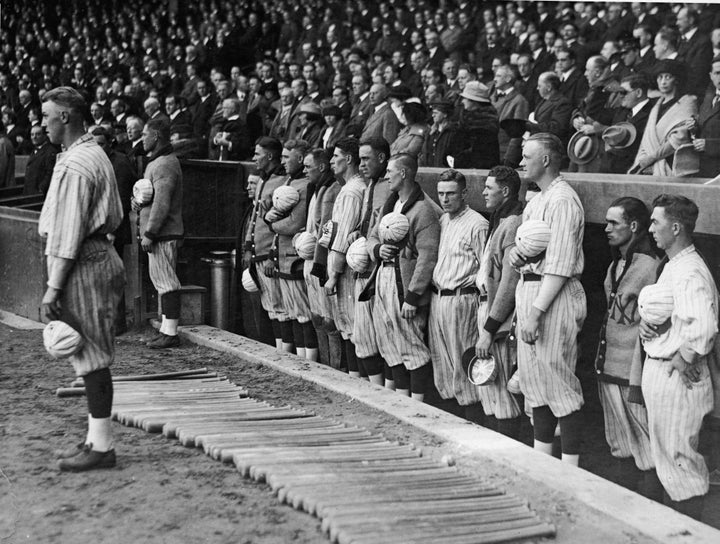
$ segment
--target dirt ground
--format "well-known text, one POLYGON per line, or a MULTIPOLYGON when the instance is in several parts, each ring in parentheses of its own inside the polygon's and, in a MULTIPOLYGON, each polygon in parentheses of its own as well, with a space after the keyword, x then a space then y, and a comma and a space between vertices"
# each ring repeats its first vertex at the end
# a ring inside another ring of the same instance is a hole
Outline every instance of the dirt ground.
MULTIPOLYGON (((41 331, 20 331, 0 324, 0 513, 0 543, 63 543, 88 542, 117 543, 238 543, 242 544, 327 543, 317 519, 279 503, 267 486, 243 479, 233 467, 212 460, 195 449, 184 448, 175 440, 114 424, 118 464, 117 469, 79 474, 58 473, 51 452, 84 439, 86 407, 84 398, 57 398, 54 393, 56 388, 69 385, 74 378, 69 364, 52 360, 42 348, 41 331)), ((116 374, 135 374, 207 367, 227 375, 232 381, 247 388, 250 396, 278 405, 289 404, 307 409, 321 416, 348 421, 403 443, 413 443, 423 448, 424 454, 439 457, 446 452, 439 440, 357 402, 255 364, 244 363, 232 357, 186 343, 177 350, 156 353, 142 347, 143 332, 118 338, 118 359, 112 370, 116 374)), ((583 525, 563 499, 538 501, 529 488, 488 467, 488 481, 522 496, 526 491, 533 507, 545 519, 550 519, 568 533, 585 530, 583 525)), ((586 443, 584 467, 602 475, 611 474, 612 463, 595 414, 590 413, 586 443)), ((719 527, 716 496, 713 508, 705 510, 713 519, 705 520, 719 527)), ((524 441, 530 441, 529 426, 523 426, 524 441)), ((640 543, 646 540, 630 536, 623 541, 640 543)))

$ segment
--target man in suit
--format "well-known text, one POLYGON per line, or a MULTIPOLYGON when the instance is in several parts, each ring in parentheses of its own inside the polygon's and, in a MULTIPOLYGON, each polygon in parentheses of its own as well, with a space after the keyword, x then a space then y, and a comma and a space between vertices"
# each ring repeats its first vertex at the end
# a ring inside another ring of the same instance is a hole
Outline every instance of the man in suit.
POLYGON ((559 75, 560 83, 559 92, 569 99, 573 107, 578 107, 587 94, 589 89, 589 84, 586 77, 578 67, 575 52, 570 49, 564 48, 556 51, 556 67, 555 72, 559 75))
POLYGON ((623 97, 621 104, 621 108, 617 110, 612 122, 614 128, 619 123, 626 122, 633 125, 635 132, 634 137, 631 132, 624 133, 622 128, 603 131, 604 150, 601 149, 600 172, 624 174, 629 170, 633 163, 638 150, 649 114, 653 106, 653 102, 648 99, 647 94, 649 86, 649 81, 644 75, 634 74, 624 78, 621 83, 623 97), (619 134, 614 138, 611 134, 619 134))
POLYGON ((219 130, 214 137, 210 147, 217 150, 218 160, 244 160, 249 158, 251 153, 251 144, 249 131, 245 122, 241 119, 240 112, 240 101, 234 97, 224 99, 222 106, 223 118, 224 120, 219 130))
POLYGON ((564 147, 567 147, 570 135, 570 119, 573 107, 570 101, 560 90, 560 78, 553 72, 546 72, 538 79, 538 90, 541 100, 529 117, 527 128, 531 133, 548 132, 559 137, 564 147))
MULTIPOLYGON (((503 65, 497 69, 494 77, 495 89, 491 96, 491 103, 497 111, 500 123, 506 119, 527 119, 529 114, 529 106, 527 100, 514 88, 515 78, 515 73, 509 65, 503 65)), ((501 127, 498 136, 500 151, 500 160, 501 164, 515 168, 519 166, 521 155, 522 137, 511 138, 501 127)))
POLYGON ((708 177, 712 178, 720 174, 720 55, 712 59, 712 65, 710 76, 714 89, 706 95, 700 109, 697 121, 697 136, 694 140, 695 149, 700 153, 700 168, 699 177, 708 177))
POLYGON ((357 137, 361 134, 367 120, 373 112, 373 106, 370 100, 369 94, 368 80, 364 75, 356 74, 351 79, 353 105, 346 130, 346 135, 357 137))
POLYGON ((388 91, 387 87, 381 84, 374 84, 370 90, 370 102, 374 108, 361 134, 360 140, 366 140, 372 138, 383 138, 389 142, 394 142, 401 128, 400 122, 387 100, 388 96, 388 91))
POLYGON ((34 148, 28 159, 25 175, 25 181, 23 195, 31 195, 41 193, 46 194, 50 183, 57 153, 58 153, 58 148, 49 142, 45 129, 41 126, 35 126, 31 129, 30 136, 34 148))
POLYGON ((174 134, 177 134, 179 138, 185 138, 189 136, 192 130, 191 124, 192 120, 189 111, 181 109, 179 96, 175 95, 169 95, 165 100, 165 111, 170 120, 171 139, 174 134))
POLYGON ((707 34, 701 34, 698 30, 698 14, 693 8, 683 7, 677 14, 677 26, 682 36, 678 50, 678 59, 686 64, 688 77, 685 89, 689 94, 693 94, 700 98, 704 97, 709 83, 708 72, 713 57, 712 44, 707 34))
POLYGON ((192 130, 193 136, 198 142, 198 147, 201 154, 199 158, 205 158, 208 147, 208 137, 210 129, 209 123, 215 109, 217 100, 217 96, 209 91, 208 83, 200 78, 196 84, 196 90, 198 98, 195 103, 191 106, 192 124, 192 130))
POLYGON ((526 53, 518 55, 517 65, 518 77, 515 85, 518 91, 528 102, 530 109, 533 109, 540 99, 537 93, 537 77, 534 72, 533 60, 531 54, 526 53))
POLYGON ((639 43, 639 58, 633 66, 634 71, 641 73, 645 73, 650 74, 656 61, 653 46, 653 41, 654 33, 651 27, 646 24, 637 24, 633 30, 633 37, 637 39, 639 43))
POLYGON ((163 120, 169 124, 169 117, 162 112, 159 100, 153 97, 149 97, 144 103, 144 110, 146 117, 146 121, 155 120, 163 120))

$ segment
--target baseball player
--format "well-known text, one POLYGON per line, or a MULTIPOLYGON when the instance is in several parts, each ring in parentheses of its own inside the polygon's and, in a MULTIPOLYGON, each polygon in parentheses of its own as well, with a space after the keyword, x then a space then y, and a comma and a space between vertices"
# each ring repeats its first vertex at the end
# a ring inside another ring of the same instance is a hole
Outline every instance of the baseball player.
POLYGON ((300 197, 297 203, 288 211, 280 212, 273 206, 265 215, 265 220, 275 234, 270 254, 275 268, 274 274, 278 281, 280 293, 280 303, 288 320, 281 322, 284 351, 292 352, 294 347, 296 354, 301 357, 316 361, 318 356, 317 337, 310 319, 311 314, 306 285, 303 276, 303 262, 297 254, 292 242, 292 237, 305 227, 307 219, 307 197, 309 180, 304 173, 303 159, 310 147, 304 140, 290 140, 285 143, 280 160, 288 176, 284 185, 296 189, 300 197))
POLYGON ((150 278, 160 297, 162 309, 162 321, 158 335, 146 344, 152 349, 158 349, 176 347, 180 344, 177 331, 181 310, 180 282, 176 273, 178 245, 183 238, 184 230, 182 216, 182 173, 179 161, 173 152, 170 142, 170 125, 164 118, 148 121, 143 129, 142 136, 143 146, 148 155, 148 162, 143 176, 150 180, 154 189, 154 195, 150 205, 141 207, 133 201, 132 207, 138 212, 138 235, 141 239, 141 247, 148 255, 148 265, 150 278))
POLYGON ((406 216, 409 223, 409 230, 401 245, 381 243, 377 226, 371 231, 368 241, 368 251, 377 265, 375 271, 375 282, 369 282, 361 295, 361 299, 367 299, 374 294, 373 316, 380 353, 392 369, 396 391, 420 401, 424 400, 426 384, 431 372, 431 354, 425 343, 425 337, 430 299, 430 284, 438 256, 438 246, 440 239, 440 209, 415 181, 417 170, 417 160, 410 155, 402 154, 390 158, 386 175, 391 194, 382 209, 380 217, 392 212, 400 213, 406 216))
POLYGON ((494 357, 498 374, 494 382, 477 388, 486 418, 486 425, 512 438, 518 438, 521 410, 516 399, 508 390, 507 385, 513 365, 517 358, 515 348, 509 337, 511 323, 515 308, 515 293, 519 275, 509 262, 509 252, 514 245, 516 231, 521 222, 523 207, 519 200, 520 178, 514 169, 504 166, 491 168, 486 179, 483 194, 487 209, 493 211, 490 220, 488 238, 484 248, 477 279, 480 296, 477 318, 478 335, 476 345, 476 354, 482 358, 494 357))
MULTIPOLYGON (((367 238, 369 233, 376 223, 381 209, 389 195, 388 184, 383 182, 390 154, 388 142, 381 138, 372 138, 360 142, 359 152, 360 170, 367 183, 362 206, 362 217, 359 230, 357 235, 367 238)), ((375 334, 375 328, 373 322, 373 300, 357 301, 360 294, 365 287, 372 273, 358 274, 355 284, 355 296, 356 300, 353 332, 353 341, 355 345, 360 372, 366 374, 371 382, 393 388, 392 373, 386 371, 386 363, 380 354, 375 334)))
MULTIPOLYGON (((330 300, 323 287, 327 277, 327 248, 316 243, 313 258, 304 263, 304 277, 306 283, 312 322, 317 335, 320 362, 330 365, 331 353, 335 354, 335 360, 339 363, 343 347, 341 337, 334 324, 330 300)), ((330 157, 324 149, 316 149, 305 155, 303 162, 304 172, 313 188, 308 207, 306 226, 306 231, 314 236, 316 240, 320 237, 320 228, 330 220, 334 203, 341 186, 336 180, 330 168, 330 157)))
POLYGON ((564 146, 557 136, 547 133, 536 133, 527 140, 523 149, 523 162, 527 179, 536 183, 541 192, 528 203, 523 215, 523 221, 533 219, 546 221, 550 226, 551 236, 546 250, 537 261, 530 262, 514 247, 509 255, 511 263, 522 270, 516 291, 516 304, 518 335, 518 370, 523 392, 532 411, 534 426, 534 448, 552 455, 552 444, 558 419, 560 423, 562 460, 578 465, 582 420, 580 410, 584 402, 580 383, 574 372, 577 360, 577 337, 586 316, 586 297, 579 280, 584 264, 582 241, 584 226, 584 211, 577 194, 559 174, 560 166, 564 156, 564 146))
POLYGON ((125 282, 123 263, 107 237, 121 224, 123 212, 112 166, 105 152, 84 129, 83 118, 87 105, 81 93, 69 87, 58 87, 44 94, 42 107, 43 123, 52 144, 64 146, 65 152, 59 155, 39 220, 39 234, 46 239, 46 248, 48 281, 42 304, 43 315, 50 320, 71 320, 78 324, 85 345, 70 360, 77 375, 83 377, 89 409, 87 438, 79 446, 58 453, 60 470, 78 471, 112 467, 116 464, 110 421, 114 387, 109 367, 114 359, 114 316, 125 282))
POLYGON ((639 476, 627 474, 635 472, 634 467, 643 471, 642 492, 650 498, 658 499, 657 486, 653 485, 656 479, 650 448, 646 409, 643 405, 629 401, 630 391, 629 379, 632 359, 639 340, 638 327, 640 320, 638 313, 638 296, 642 288, 655 282, 659 262, 652 248, 647 230, 650 224, 650 215, 644 202, 632 197, 623 197, 613 201, 606 214, 606 232, 612 255, 612 262, 607 272, 604 284, 607 306, 600 332, 596 364, 600 402, 603 407, 606 439, 610 447, 611 455, 619 460, 618 467, 624 480, 639 476), (623 459, 633 463, 629 468, 623 459))
POLYGON ((700 429, 705 415, 713 410, 713 392, 707 358, 713 347, 718 328, 718 293, 711 274, 701 255, 695 249, 692 238, 698 214, 698 206, 686 197, 663 194, 654 200, 649 230, 660 249, 664 250, 667 260, 657 282, 657 286, 668 286, 672 291, 673 307, 670 321, 660 326, 652 326, 641 320, 640 331, 647 355, 642 372, 642 391, 647 410, 652 457, 665 492, 665 504, 696 519, 700 519, 706 494, 709 488, 708 471, 704 459, 697 450, 700 429))
POLYGON ((478 388, 471 383, 463 370, 462 355, 468 348, 473 347, 477 338, 477 319, 478 293, 475 283, 488 230, 488 221, 466 204, 467 187, 465 176, 457 170, 450 169, 441 172, 437 185, 438 200, 444 212, 440 217, 440 238, 437 262, 434 269, 430 288, 432 292, 428 322, 429 346, 433 364, 433 375, 436 388, 443 399, 455 399, 464 410, 466 418, 481 424, 478 388))
POLYGON ((255 147, 254 159, 260 178, 256 186, 250 223, 246 233, 243 266, 250 269, 260 288, 261 303, 271 321, 277 349, 281 350, 283 342, 280 322, 288 320, 281 302, 279 284, 274 275, 274 264, 269 260, 274 234, 263 218, 272 206, 272 195, 274 190, 285 182, 287 178, 281 164, 282 145, 276 138, 264 137, 258 140, 255 147))
POLYGON ((332 170, 342 187, 335 200, 331 218, 332 231, 328 245, 327 273, 328 277, 324 287, 326 292, 330 297, 334 322, 343 339, 348 373, 354 377, 361 377, 352 340, 355 298, 353 271, 347 267, 345 255, 352 240, 351 234, 359 229, 362 215, 362 203, 366 186, 364 178, 359 174, 359 144, 354 138, 343 138, 337 142, 330 162, 332 170))

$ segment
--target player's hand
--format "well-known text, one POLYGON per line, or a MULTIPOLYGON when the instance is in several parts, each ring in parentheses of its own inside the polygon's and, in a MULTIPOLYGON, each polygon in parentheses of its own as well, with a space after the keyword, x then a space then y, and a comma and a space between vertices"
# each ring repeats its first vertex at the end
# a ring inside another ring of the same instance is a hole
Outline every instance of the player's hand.
POLYGON ((348 244, 351 244, 361 237, 360 231, 354 231, 350 233, 349 233, 347 237, 347 240, 348 244))
POLYGON ((481 329, 480 331, 478 340, 475 347, 477 357, 484 359, 490 358, 491 354, 492 336, 486 329, 481 329))
POLYGON ((141 246, 143 250, 147 253, 151 253, 152 251, 153 243, 155 242, 146 236, 143 236, 141 242, 141 246))
POLYGON ((572 123, 573 127, 576 131, 580 131, 583 126, 585 123, 585 118, 581 116, 578 116, 572 120, 572 123))
POLYGON ((520 252, 517 247, 513 247, 510 251, 509 255, 510 263, 514 268, 518 269, 526 264, 527 260, 520 252))
POLYGON ((283 216, 276 208, 272 207, 265 215, 265 220, 270 223, 273 223, 277 221, 283 217, 283 216))
POLYGON ((659 336, 658 329, 657 325, 650 324, 643 320, 641 320, 639 326, 639 333, 641 340, 646 342, 651 340, 659 336))
POLYGON ((60 318, 62 313, 62 308, 59 298, 60 300, 61 291, 52 287, 48 287, 42 300, 42 314, 49 320, 56 320, 60 318))
POLYGON ((251 264, 252 260, 252 255, 250 251, 244 251, 243 254, 241 261, 242 267, 243 270, 249 268, 251 264))
POLYGON ((587 135, 591 135, 595 133, 595 129, 593 125, 589 124, 584 124, 579 130, 584 133, 583 134, 587 135))
POLYGON ((263 271, 265 275, 265 276, 270 278, 274 277, 274 266, 272 262, 273 261, 266 261, 263 267, 263 271))
POLYGON ((417 307, 410 304, 406 302, 404 302, 401 310, 401 314, 403 318, 407 320, 411 319, 415 317, 417 312, 417 307))
POLYGON ((543 314, 537 308, 533 307, 530 312, 530 314, 527 319, 520 328, 520 336, 523 341, 528 344, 534 344, 539 337, 540 320, 543 314))
POLYGON ((328 296, 332 296, 337 294, 336 288, 337 282, 337 274, 331 274, 326 282, 324 286, 325 291, 328 296))
POLYGON ((131 209, 136 212, 138 212, 142 207, 135 199, 134 197, 131 197, 131 209))
POLYGON ((399 248, 396 246, 388 244, 382 244, 379 249, 379 255, 381 259, 385 261, 389 261, 395 258, 399 252, 399 248))
POLYGON ((693 388, 692 384, 699 381, 700 377, 700 369, 695 365, 689 364, 683 360, 679 352, 677 352, 670 361, 670 367, 668 371, 668 376, 672 376, 673 372, 677 371, 683 384, 689 389, 693 388))
POLYGON ((694 149, 698 152, 704 152, 706 148, 706 140, 704 139, 694 139, 693 142, 694 149))

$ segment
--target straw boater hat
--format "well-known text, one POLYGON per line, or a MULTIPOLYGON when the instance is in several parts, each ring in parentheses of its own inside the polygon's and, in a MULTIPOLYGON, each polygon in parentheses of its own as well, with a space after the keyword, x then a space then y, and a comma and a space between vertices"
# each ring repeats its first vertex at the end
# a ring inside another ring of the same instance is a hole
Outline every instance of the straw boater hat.
POLYGON ((673 174, 678 177, 686 177, 694 175, 698 173, 700 169, 700 158, 692 143, 687 143, 678 147, 674 152, 673 165, 673 174))
POLYGON ((645 286, 640 292, 638 298, 638 312, 642 320, 654 325, 661 325, 671 317, 674 305, 672 290, 669 285, 657 284, 645 286))
POLYGON ((490 92, 489 88, 480 82, 476 81, 471 81, 466 84, 461 96, 462 97, 475 102, 490 102, 490 92))
POLYGON ((631 122, 621 122, 617 124, 607 127, 602 133, 602 138, 605 143, 606 149, 623 149, 631 146, 635 141, 637 137, 637 129, 631 122))
POLYGON ((588 164, 595 159, 599 151, 600 145, 597 135, 587 135, 579 131, 573 135, 568 144, 567 151, 571 162, 580 165, 588 164))

